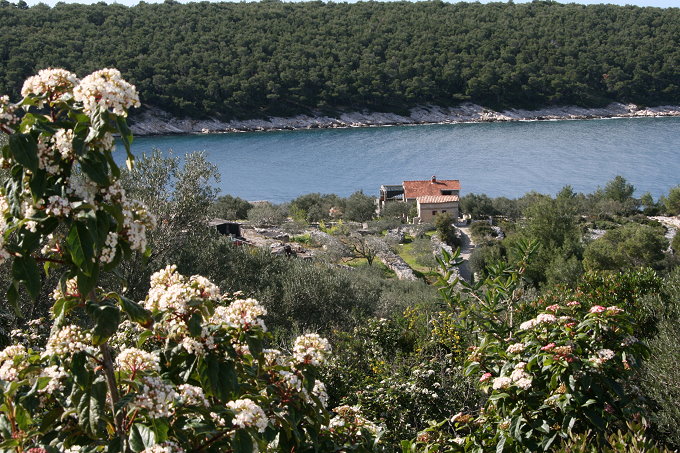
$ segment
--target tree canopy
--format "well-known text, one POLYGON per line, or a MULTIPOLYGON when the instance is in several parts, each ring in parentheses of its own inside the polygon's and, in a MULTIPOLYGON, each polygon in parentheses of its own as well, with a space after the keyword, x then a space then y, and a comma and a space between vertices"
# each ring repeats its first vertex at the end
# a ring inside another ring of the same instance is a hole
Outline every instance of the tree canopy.
POLYGON ((492 107, 536 107, 557 104, 593 106, 615 101, 655 104, 680 103, 677 69, 680 64, 680 9, 625 6, 561 4, 539 1, 526 4, 501 3, 389 2, 361 2, 354 4, 329 2, 191 3, 166 2, 161 4, 141 3, 133 7, 103 3, 88 5, 59 3, 51 8, 43 4, 28 8, 5 1, 0 3, 0 92, 17 93, 24 78, 46 67, 62 67, 81 74, 103 66, 117 67, 139 89, 143 102, 179 116, 237 118, 304 113, 316 110, 330 114, 347 108, 398 111, 420 104, 452 105, 468 100, 492 107))

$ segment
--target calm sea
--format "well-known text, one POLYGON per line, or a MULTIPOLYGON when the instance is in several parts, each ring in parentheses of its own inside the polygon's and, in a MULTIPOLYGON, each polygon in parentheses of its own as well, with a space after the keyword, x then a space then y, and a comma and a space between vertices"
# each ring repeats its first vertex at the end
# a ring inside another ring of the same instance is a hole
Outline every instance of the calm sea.
MULTIPOLYGON (((656 198, 680 183, 680 118, 625 119, 435 125, 218 134, 183 136, 137 137, 132 150, 138 156, 155 148, 181 155, 194 151, 206 151, 208 160, 217 165, 221 176, 221 194, 232 194, 250 200, 288 201, 302 194, 315 192, 348 195, 358 190, 376 195, 381 184, 396 184, 408 179, 429 179, 433 174, 442 179, 460 179, 463 193, 485 193, 491 196, 517 197, 531 191, 554 194, 567 184, 577 191, 591 192, 617 175, 622 175, 637 188, 636 196, 648 191, 656 198)), ((122 159, 122 150, 117 150, 117 157, 122 159)))

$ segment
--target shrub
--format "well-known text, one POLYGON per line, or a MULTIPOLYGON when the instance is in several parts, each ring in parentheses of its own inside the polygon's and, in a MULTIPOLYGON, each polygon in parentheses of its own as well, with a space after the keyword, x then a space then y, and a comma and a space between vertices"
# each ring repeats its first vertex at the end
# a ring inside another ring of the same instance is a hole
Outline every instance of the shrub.
POLYGON ((453 247, 457 247, 460 246, 460 239, 458 231, 454 225, 455 220, 452 215, 448 213, 435 215, 434 225, 438 232, 442 241, 453 247))
POLYGON ((656 432, 668 443, 676 448, 680 448, 680 407, 677 403, 680 399, 680 376, 677 371, 680 354, 680 300, 680 270, 676 270, 666 279, 660 291, 647 294, 639 300, 639 309, 647 319, 642 325, 646 327, 644 331, 651 353, 650 359, 643 367, 640 384, 644 393, 652 404, 649 419, 656 432))
POLYGON ((363 222, 370 220, 374 217, 376 209, 376 202, 375 198, 366 195, 361 191, 359 191, 354 193, 346 199, 343 218, 350 221, 363 222))
POLYGON ((287 219, 287 211, 282 205, 274 205, 268 202, 262 202, 254 205, 248 212, 248 219, 256 226, 276 226, 281 224, 287 219))
POLYGON ((229 220, 248 219, 248 212, 253 206, 251 203, 238 197, 235 197, 231 195, 225 195, 218 198, 213 204, 213 209, 216 217, 229 220))
MULTIPOLYGON (((124 119, 130 106, 140 105, 135 90, 113 69, 100 70, 79 81, 74 74, 58 69, 44 70, 24 83, 23 99, 17 106, 0 97, 0 127, 10 138, 2 148, 2 163, 11 168, 11 176, 0 196, 2 234, 0 252, 2 260, 12 259, 13 279, 7 298, 17 307, 20 283, 34 299, 40 291, 40 262, 45 272, 60 273, 60 282, 54 291, 53 320, 48 341, 31 345, 15 344, 0 351, 0 444, 4 450, 40 452, 55 451, 90 451, 181 452, 189 450, 249 452, 266 449, 331 451, 348 448, 363 451, 375 448, 377 429, 353 407, 338 407, 334 418, 324 407, 325 391, 314 375, 331 351, 328 342, 314 333, 297 338, 291 355, 264 349, 267 331, 261 318, 266 312, 256 300, 222 298, 217 287, 201 276, 184 277, 170 266, 152 276, 150 292, 142 304, 98 287, 100 272, 115 270, 122 257, 137 251, 148 255, 146 232, 156 224, 146 205, 130 198, 119 182, 120 172, 112 157, 113 133, 119 133, 132 166, 130 151, 131 136, 124 119), (18 106, 28 113, 18 119, 18 106)), ((198 180, 190 178, 175 183, 195 188, 198 180)), ((35 340, 17 333, 16 339, 35 340)))

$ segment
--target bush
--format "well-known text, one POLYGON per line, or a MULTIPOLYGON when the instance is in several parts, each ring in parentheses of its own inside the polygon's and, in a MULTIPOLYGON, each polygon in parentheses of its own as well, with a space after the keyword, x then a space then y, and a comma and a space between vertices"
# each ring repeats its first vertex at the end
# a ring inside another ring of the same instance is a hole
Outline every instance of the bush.
MULTIPOLYGON (((0 97, 0 128, 11 136, 2 149, 3 164, 12 167, 11 178, 0 195, 1 223, 0 260, 12 259, 12 283, 7 297, 17 310, 20 283, 34 300, 40 293, 40 263, 45 271, 61 276, 53 294, 53 322, 46 342, 30 335, 14 335, 31 344, 13 344, 0 352, 0 444, 4 450, 37 452, 68 451, 156 452, 217 451, 253 452, 273 448, 289 451, 374 450, 378 428, 363 417, 356 407, 339 407, 334 418, 325 408, 326 393, 315 371, 330 354, 330 344, 315 334, 302 335, 294 343, 292 356, 264 348, 267 335, 261 316, 267 313, 255 299, 224 298, 210 281, 201 276, 183 277, 171 265, 152 276, 149 294, 142 304, 99 287, 101 272, 115 272, 121 259, 134 251, 148 256, 146 231, 155 227, 155 218, 141 201, 130 198, 120 183, 120 172, 112 157, 113 133, 119 133, 132 166, 129 144, 132 138, 125 122, 128 108, 139 104, 135 88, 120 78, 118 70, 101 70, 79 81, 73 73, 51 68, 26 81, 19 105, 9 104, 6 97, 0 97), (19 106, 27 113, 18 119, 19 106)), ((188 195, 174 200, 152 199, 175 203, 182 214, 196 199, 206 201, 200 171, 173 181, 179 192, 188 195)), ((151 191, 163 191, 165 186, 152 186, 151 191)))
POLYGON ((452 215, 448 213, 435 215, 434 225, 442 241, 453 247, 459 247, 461 243, 458 231, 454 225, 455 220, 452 215))
POLYGON ((680 448, 680 394, 680 375, 677 370, 680 353, 680 297, 680 270, 676 270, 667 278, 659 292, 650 293, 639 300, 640 310, 645 316, 647 321, 641 325, 648 327, 641 333, 646 337, 651 352, 650 359, 643 367, 640 384, 644 393, 652 404, 649 419, 657 433, 668 443, 675 448, 680 448))
POLYGON ((251 203, 238 197, 235 197, 231 195, 225 195, 218 198, 213 204, 214 213, 216 217, 228 220, 248 219, 248 212, 253 206, 251 203))
POLYGON ((359 191, 354 193, 346 199, 345 206, 345 210, 343 218, 350 221, 363 222, 370 220, 374 217, 376 209, 376 199, 366 195, 361 191, 359 191))
POLYGON ((282 224, 287 218, 287 212, 284 206, 278 205, 274 205, 268 202, 262 202, 254 205, 248 212, 248 219, 254 226, 277 226, 282 224))

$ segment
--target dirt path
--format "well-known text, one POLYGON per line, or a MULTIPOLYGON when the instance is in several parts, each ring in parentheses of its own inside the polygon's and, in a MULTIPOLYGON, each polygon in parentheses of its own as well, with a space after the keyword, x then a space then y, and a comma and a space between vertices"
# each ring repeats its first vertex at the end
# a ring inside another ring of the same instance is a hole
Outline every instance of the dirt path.
POLYGON ((460 268, 461 279, 462 278, 469 282, 472 280, 473 273, 469 264, 469 259, 475 248, 475 244, 472 238, 469 226, 457 226, 461 233, 461 257, 464 261, 460 268))

